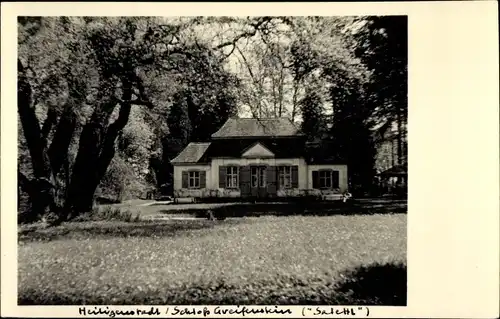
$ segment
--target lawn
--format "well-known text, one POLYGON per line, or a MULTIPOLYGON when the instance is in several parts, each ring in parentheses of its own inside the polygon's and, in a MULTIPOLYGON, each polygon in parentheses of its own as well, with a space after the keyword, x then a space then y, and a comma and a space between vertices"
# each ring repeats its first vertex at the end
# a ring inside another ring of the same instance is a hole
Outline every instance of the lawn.
POLYGON ((231 218, 224 221, 193 220, 187 221, 93 222, 73 223, 45 229, 27 228, 19 232, 18 265, 18 299, 20 304, 349 304, 381 304, 406 305, 406 213, 344 216, 301 216, 246 218, 231 218))

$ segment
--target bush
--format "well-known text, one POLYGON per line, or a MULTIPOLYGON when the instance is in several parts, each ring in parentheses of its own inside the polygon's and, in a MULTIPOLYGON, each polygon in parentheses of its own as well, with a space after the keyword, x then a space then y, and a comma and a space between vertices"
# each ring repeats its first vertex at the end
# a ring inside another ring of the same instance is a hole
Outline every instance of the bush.
POLYGON ((82 215, 76 218, 75 221, 109 221, 116 220, 114 221, 136 222, 140 220, 140 213, 138 212, 134 213, 133 211, 129 210, 123 210, 117 207, 107 206, 103 208, 98 206, 94 206, 91 212, 82 215))

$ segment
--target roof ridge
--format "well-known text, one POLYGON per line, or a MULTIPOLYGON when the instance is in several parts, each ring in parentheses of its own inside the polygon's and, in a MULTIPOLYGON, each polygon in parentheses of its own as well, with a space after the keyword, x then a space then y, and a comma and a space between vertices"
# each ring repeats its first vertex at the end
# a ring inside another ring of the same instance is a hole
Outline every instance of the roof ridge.
POLYGON ((241 137, 248 136, 295 136, 300 135, 297 127, 290 117, 271 117, 261 118, 247 117, 237 118, 236 117, 227 119, 225 123, 215 132, 211 136, 211 138, 237 136, 241 137))

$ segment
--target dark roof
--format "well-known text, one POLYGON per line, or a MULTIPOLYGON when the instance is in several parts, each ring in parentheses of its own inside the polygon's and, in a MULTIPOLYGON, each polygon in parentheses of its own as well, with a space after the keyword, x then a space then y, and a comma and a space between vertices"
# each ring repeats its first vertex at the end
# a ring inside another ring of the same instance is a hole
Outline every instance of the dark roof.
POLYGON ((200 160, 206 151, 209 147, 211 143, 210 142, 202 143, 197 143, 191 142, 182 150, 180 154, 178 154, 175 158, 171 160, 171 163, 195 163, 200 162, 200 160))
POLYGON ((258 142, 274 154, 275 158, 296 158, 304 156, 304 141, 300 138, 248 138, 244 139, 217 139, 213 140, 200 161, 207 161, 213 157, 219 157, 240 158, 244 152, 258 142))
POLYGON ((299 135, 294 137, 260 137, 215 139, 211 142, 199 143, 190 142, 186 147, 178 156, 170 162, 174 164, 179 163, 208 163, 213 157, 232 158, 240 158, 244 152, 257 143, 259 143, 273 153, 275 158, 304 158, 310 164, 346 164, 333 154, 331 154, 331 147, 325 147, 327 143, 306 143, 303 136, 299 135))
POLYGON ((253 118, 229 118, 219 130, 212 135, 213 138, 244 137, 266 137, 289 136, 294 136, 299 135, 299 130, 289 118, 263 118, 259 119, 253 118))

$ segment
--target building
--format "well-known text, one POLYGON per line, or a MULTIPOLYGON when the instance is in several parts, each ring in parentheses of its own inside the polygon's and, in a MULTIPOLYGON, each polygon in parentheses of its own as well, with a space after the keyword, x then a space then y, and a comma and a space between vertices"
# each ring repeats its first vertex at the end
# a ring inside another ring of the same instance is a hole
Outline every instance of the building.
POLYGON ((284 118, 261 119, 247 118, 230 118, 212 137, 211 141, 200 143, 190 143, 171 162, 174 167, 174 198, 200 198, 213 197, 232 198, 236 197, 247 198, 265 198, 312 195, 321 196, 325 199, 340 199, 348 187, 348 173, 346 165, 320 155, 313 148, 307 147, 305 138, 291 120, 284 118))
POLYGON ((404 190, 407 186, 407 155, 408 145, 406 132, 407 128, 405 123, 401 126, 402 132, 398 132, 398 127, 396 122, 390 122, 388 129, 377 132, 374 134, 374 138, 377 148, 376 160, 375 165, 380 188, 383 193, 391 193, 399 191, 402 187, 404 190), (398 151, 398 143, 401 143, 400 155, 398 151))

